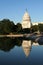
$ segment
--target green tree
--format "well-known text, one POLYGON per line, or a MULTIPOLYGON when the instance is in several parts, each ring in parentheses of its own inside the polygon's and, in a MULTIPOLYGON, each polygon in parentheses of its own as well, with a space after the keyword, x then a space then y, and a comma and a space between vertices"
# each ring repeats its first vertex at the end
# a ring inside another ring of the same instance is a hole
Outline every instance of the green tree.
POLYGON ((17 33, 21 33, 22 29, 22 25, 19 23, 16 24, 17 28, 17 33))
POLYGON ((42 32, 43 32, 43 24, 38 24, 39 28, 39 31, 42 32))
POLYGON ((14 30, 13 27, 14 29, 14 25, 13 21, 11 21, 8 19, 2 19, 4 20, 0 21, 0 33, 3 34, 7 34, 15 31, 14 30))
POLYGON ((32 32, 38 31, 39 27, 38 29, 38 25, 33 25, 31 28, 32 32))

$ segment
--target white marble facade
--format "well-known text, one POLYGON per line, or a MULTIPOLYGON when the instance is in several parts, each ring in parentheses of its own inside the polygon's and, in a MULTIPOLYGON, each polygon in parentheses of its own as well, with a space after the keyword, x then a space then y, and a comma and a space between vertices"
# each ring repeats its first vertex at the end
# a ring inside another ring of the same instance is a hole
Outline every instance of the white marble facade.
POLYGON ((29 15, 27 11, 24 13, 24 14, 22 22, 22 28, 30 28, 31 26, 31 20, 29 15))
POLYGON ((27 11, 28 10, 26 10, 23 17, 22 22, 22 28, 31 28, 31 24, 33 25, 37 25, 40 24, 38 23, 43 24, 43 22, 31 22, 31 20, 30 16, 27 11))

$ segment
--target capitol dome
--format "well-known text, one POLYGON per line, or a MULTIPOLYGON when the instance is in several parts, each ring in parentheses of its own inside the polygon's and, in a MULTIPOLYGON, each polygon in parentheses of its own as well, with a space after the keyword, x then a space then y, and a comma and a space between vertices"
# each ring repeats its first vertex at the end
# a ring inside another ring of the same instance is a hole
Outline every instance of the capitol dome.
POLYGON ((26 11, 23 17, 24 22, 26 20, 27 21, 28 20, 29 22, 30 18, 30 17, 27 11, 26 11))
POLYGON ((26 9, 26 13, 25 11, 22 22, 22 28, 30 28, 31 26, 31 20, 29 15, 26 9))

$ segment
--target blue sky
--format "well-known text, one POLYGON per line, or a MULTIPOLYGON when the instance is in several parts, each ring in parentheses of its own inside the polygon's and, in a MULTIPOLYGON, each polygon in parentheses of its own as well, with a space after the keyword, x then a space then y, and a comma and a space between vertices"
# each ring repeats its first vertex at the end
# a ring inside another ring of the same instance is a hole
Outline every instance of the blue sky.
POLYGON ((9 19, 15 22, 15 23, 22 22, 22 18, 26 9, 26 7, 31 18, 31 21, 34 22, 42 22, 43 20, 43 0, 0 0, 0 20, 5 19, 3 18, 9 19))

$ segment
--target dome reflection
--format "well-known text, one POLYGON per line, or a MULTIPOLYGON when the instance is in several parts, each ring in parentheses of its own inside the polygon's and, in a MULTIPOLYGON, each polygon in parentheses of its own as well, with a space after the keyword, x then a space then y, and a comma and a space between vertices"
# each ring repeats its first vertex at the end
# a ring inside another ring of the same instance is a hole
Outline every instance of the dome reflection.
POLYGON ((22 47, 26 56, 29 56, 31 49, 32 46, 31 41, 23 40, 22 47))

